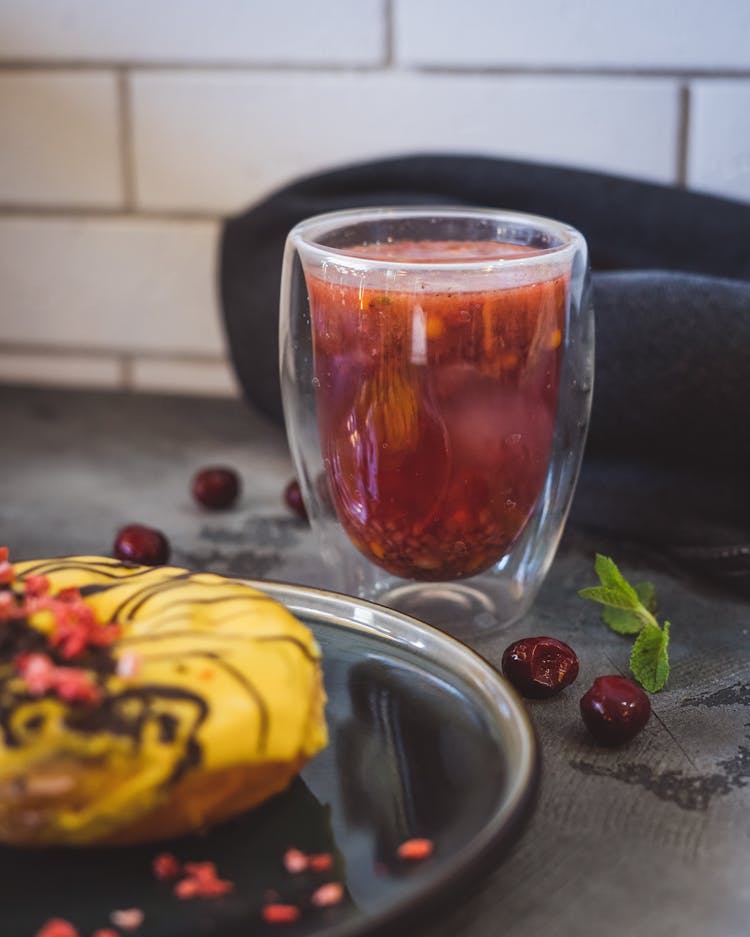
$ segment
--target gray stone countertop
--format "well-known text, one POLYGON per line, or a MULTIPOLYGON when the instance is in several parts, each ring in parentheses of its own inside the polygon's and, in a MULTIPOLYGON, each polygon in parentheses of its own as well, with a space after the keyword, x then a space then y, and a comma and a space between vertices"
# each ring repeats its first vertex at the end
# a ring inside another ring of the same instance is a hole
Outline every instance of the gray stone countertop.
MULTIPOLYGON (((539 799, 533 816, 509 856, 465 903, 420 932, 425 937, 543 937, 746 937, 750 932, 750 611, 748 604, 657 567, 625 544, 602 543, 581 530, 569 529, 532 613, 501 634, 477 639, 474 647, 496 665, 509 641, 528 634, 550 634, 573 645, 582 661, 578 684, 556 699, 527 706, 539 735, 543 767, 539 799), (630 642, 606 630, 595 607, 577 597, 577 589, 593 583, 593 555, 597 550, 617 557, 627 575, 655 582, 663 615, 672 621, 671 675, 667 689, 653 697, 653 716, 643 733, 618 750, 599 749, 586 737, 577 711, 580 695, 600 673, 626 672, 630 642)), ((0 387, 3 439, 0 485, 0 542, 11 546, 13 559, 80 553, 108 554, 117 528, 138 521, 160 527, 170 537, 174 564, 249 577, 324 586, 326 580, 308 528, 284 508, 281 491, 293 472, 283 434, 239 402, 0 387), (239 507, 212 515, 193 505, 188 488, 194 470, 209 463, 233 464, 243 476, 244 492, 239 507)))

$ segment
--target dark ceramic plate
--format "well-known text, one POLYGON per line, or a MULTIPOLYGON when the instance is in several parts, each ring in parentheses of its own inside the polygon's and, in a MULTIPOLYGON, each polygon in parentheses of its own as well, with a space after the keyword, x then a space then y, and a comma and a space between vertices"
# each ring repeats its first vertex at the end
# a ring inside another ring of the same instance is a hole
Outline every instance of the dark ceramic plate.
POLYGON ((462 890, 500 859, 528 813, 536 781, 536 748, 533 732, 522 705, 503 679, 484 661, 455 639, 394 611, 343 596, 282 584, 250 583, 277 598, 312 628, 323 650, 331 742, 288 791, 259 808, 206 834, 163 844, 102 850, 0 851, 2 937, 31 937, 50 916, 69 919, 85 937, 108 925, 112 910, 139 907, 146 915, 137 937, 242 937, 282 933, 291 937, 349 937, 378 933, 397 934, 448 901, 461 902, 462 890), (154 855, 166 848, 182 860, 211 860, 236 885, 233 893, 221 899, 178 901, 167 883, 156 881, 150 869, 154 855), (290 875, 280 861, 290 845, 311 853, 332 853, 331 871, 290 875), (296 904, 303 910, 298 923, 269 926, 259 916, 263 902, 272 899, 296 904), (434 854, 423 862, 407 864, 397 858, 398 845, 416 836, 434 842, 434 854), (326 881, 341 881, 346 892, 340 905, 323 909, 309 905, 312 892, 326 881))

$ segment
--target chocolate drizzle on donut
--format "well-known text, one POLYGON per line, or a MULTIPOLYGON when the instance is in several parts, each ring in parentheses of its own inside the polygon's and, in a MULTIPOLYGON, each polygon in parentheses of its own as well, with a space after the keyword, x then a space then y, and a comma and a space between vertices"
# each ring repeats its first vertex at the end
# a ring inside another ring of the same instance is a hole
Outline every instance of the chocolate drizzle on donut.
POLYGON ((188 704, 194 713, 187 730, 183 753, 176 763, 167 783, 176 783, 188 769, 200 763, 202 751, 197 738, 198 730, 209 715, 209 705, 200 695, 186 689, 160 684, 147 684, 137 687, 133 687, 107 697, 97 706, 84 711, 71 710, 66 716, 65 725, 72 730, 84 734, 95 734, 103 732, 131 739, 137 752, 142 745, 144 733, 152 719, 157 724, 160 741, 165 744, 173 744, 178 735, 180 720, 171 713, 159 712, 159 703, 165 701, 188 704))
MULTIPOLYGON (((259 712, 259 729, 257 747, 259 754, 263 753, 266 747, 270 723, 268 709, 263 699, 251 682, 245 677, 243 673, 228 662, 220 654, 210 651, 191 651, 182 655, 183 658, 203 659, 212 662, 229 674, 246 691, 258 708, 259 712)), ((152 655, 149 659, 171 659, 171 655, 152 655)))

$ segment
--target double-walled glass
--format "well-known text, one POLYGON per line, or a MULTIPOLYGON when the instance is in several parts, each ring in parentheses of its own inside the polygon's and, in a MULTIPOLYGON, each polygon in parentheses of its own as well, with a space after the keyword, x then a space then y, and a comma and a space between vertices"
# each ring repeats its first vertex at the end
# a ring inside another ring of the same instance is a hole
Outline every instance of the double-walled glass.
POLYGON ((280 322, 281 381, 288 437, 310 520, 329 573, 327 587, 393 606, 453 632, 469 634, 505 625, 527 611, 554 556, 574 491, 588 424, 593 376, 593 315, 589 299, 587 249, 581 233, 557 221, 503 211, 438 208, 359 209, 318 216, 296 225, 287 238, 282 279, 280 322))

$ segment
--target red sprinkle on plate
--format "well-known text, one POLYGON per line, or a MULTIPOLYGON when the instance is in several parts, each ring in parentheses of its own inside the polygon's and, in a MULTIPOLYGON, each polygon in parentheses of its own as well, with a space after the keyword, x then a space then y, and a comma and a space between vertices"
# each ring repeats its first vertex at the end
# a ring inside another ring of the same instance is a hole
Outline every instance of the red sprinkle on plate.
POLYGON ((296 874, 306 870, 309 864, 308 856, 300 850, 295 848, 290 848, 284 854, 282 860, 285 870, 292 874, 296 874))
POLYGON ((261 912, 264 922, 271 924, 283 924, 292 923, 298 920, 300 916, 300 911, 297 906, 289 904, 274 903, 265 905, 261 912))
POLYGON ((404 861, 415 862, 424 860, 431 856, 434 850, 434 844, 430 839, 424 838, 414 838, 404 842, 398 847, 397 852, 398 857, 404 861))
POLYGON ((314 871, 318 872, 327 871, 331 869, 333 865, 333 856, 329 853, 323 853, 309 856, 309 867, 314 871))
POLYGON ((144 917, 144 912, 138 908, 130 908, 132 909, 115 910, 110 915, 111 922, 116 926, 126 930, 135 930, 143 923, 144 917))
POLYGON ((342 885, 337 882, 330 882, 321 886, 312 893, 310 900, 315 907, 327 907, 340 904, 344 896, 344 890, 342 885))
POLYGON ((179 875, 181 868, 180 864, 173 854, 166 852, 156 856, 153 861, 152 866, 155 877, 159 880, 167 880, 175 878, 179 875))
POLYGON ((184 867, 186 876, 174 886, 174 892, 179 899, 220 897, 234 890, 234 883, 230 881, 219 879, 214 862, 187 862, 184 867))
POLYGON ((45 923, 36 934, 35 937, 79 937, 79 931, 69 922, 60 918, 52 918, 45 923))

